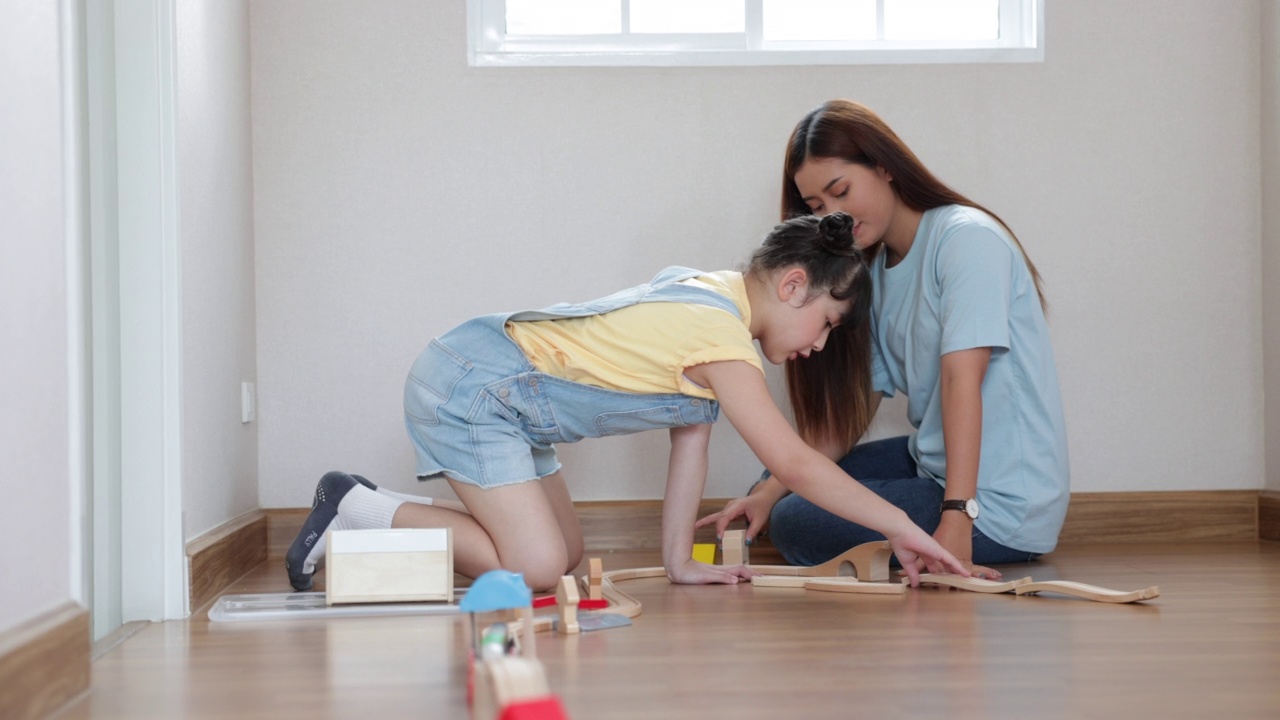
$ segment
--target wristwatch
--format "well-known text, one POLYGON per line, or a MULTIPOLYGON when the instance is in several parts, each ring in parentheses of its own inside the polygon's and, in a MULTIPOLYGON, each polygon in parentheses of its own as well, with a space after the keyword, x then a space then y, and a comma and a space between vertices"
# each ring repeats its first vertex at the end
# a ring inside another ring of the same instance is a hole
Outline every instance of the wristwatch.
POLYGON ((941 506, 941 511, 954 510, 961 511, 967 514, 970 519, 976 520, 980 512, 980 508, 976 499, 970 498, 968 499, 960 499, 944 500, 941 506))

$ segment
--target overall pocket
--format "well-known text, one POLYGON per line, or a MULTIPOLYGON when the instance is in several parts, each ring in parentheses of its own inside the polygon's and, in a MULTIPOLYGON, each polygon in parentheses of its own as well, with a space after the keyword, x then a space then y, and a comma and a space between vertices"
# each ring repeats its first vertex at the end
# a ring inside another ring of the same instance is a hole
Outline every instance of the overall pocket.
POLYGON ((406 416, 415 422, 423 425, 432 426, 439 424, 438 410, 452 397, 455 386, 473 368, 470 362, 437 340, 432 340, 415 362, 406 381, 404 402, 406 416))

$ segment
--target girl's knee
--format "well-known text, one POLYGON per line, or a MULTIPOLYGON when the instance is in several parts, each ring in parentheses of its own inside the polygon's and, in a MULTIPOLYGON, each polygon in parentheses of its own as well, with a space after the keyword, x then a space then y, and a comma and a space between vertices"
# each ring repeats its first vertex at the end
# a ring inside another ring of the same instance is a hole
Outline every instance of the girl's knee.
POLYGON ((540 592, 554 589, 560 578, 567 574, 566 565, 567 559, 563 551, 559 552, 550 551, 542 554, 532 554, 510 561, 503 560, 503 567, 513 572, 521 573, 526 584, 536 592, 540 592))

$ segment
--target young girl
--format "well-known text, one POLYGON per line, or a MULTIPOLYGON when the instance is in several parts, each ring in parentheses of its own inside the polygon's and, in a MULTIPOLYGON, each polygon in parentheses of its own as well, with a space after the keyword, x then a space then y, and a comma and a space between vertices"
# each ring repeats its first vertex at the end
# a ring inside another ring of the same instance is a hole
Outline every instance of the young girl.
MULTIPOLYGON (((903 511, 978 575, 999 578, 1000 572, 973 563, 1025 562, 1054 549, 1070 496, 1065 428, 1055 367, 1044 315, 1039 276, 1014 235, 997 216, 939 182, 880 118, 863 105, 836 99, 812 111, 797 124, 787 145, 782 196, 782 217, 843 211, 855 218, 855 242, 871 259, 872 301, 871 322, 833 333, 824 354, 787 367, 800 432, 865 486, 903 511), (882 395, 907 394, 909 420, 918 433, 853 447, 873 417, 882 395), (826 408, 810 407, 808 398, 831 398, 826 408)), ((776 474, 718 513, 702 519, 699 525, 715 522, 719 531, 740 514, 749 518, 748 538, 753 538, 769 519, 771 539, 788 561, 804 565, 821 563, 848 547, 880 537, 874 528, 830 513, 802 496, 791 495, 776 474)))
POLYGON ((735 583, 753 574, 746 566, 718 567, 691 560, 694 523, 705 480, 710 431, 720 407, 751 448, 787 488, 840 517, 879 530, 913 572, 917 561, 939 571, 963 572, 963 567, 901 511, 860 486, 796 435, 770 397, 753 340, 774 365, 821 350, 833 327, 865 318, 869 288, 866 267, 853 240, 851 218, 839 213, 826 218, 804 217, 779 224, 755 253, 746 272, 705 272, 669 267, 648 283, 589 303, 556 305, 539 311, 487 315, 471 320, 431 342, 412 367, 405 390, 406 424, 416 452, 419 479, 445 477, 462 502, 445 504, 378 490, 364 478, 329 472, 318 484, 313 510, 285 558, 293 587, 308 589, 327 529, 394 527, 449 527, 453 529, 455 569, 472 578, 497 567, 522 573, 531 589, 546 590, 581 561, 584 540, 553 448, 556 443, 663 428, 670 430, 671 449, 663 510, 663 557, 669 580, 679 583, 735 583))

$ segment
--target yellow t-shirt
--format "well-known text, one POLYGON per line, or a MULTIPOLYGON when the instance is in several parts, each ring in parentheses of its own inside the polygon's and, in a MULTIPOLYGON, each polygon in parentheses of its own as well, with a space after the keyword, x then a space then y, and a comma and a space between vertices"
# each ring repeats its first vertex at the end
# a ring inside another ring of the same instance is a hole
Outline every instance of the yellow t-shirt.
POLYGON ((764 371, 749 330, 750 310, 742 273, 722 270, 682 282, 702 286, 732 299, 740 311, 741 319, 721 309, 694 303, 644 302, 604 314, 577 318, 531 321, 510 321, 505 325, 508 334, 540 372, 604 389, 647 394, 676 393, 715 400, 714 392, 685 378, 685 368, 710 362, 734 360, 746 361, 764 371))

